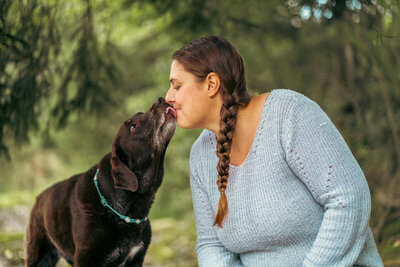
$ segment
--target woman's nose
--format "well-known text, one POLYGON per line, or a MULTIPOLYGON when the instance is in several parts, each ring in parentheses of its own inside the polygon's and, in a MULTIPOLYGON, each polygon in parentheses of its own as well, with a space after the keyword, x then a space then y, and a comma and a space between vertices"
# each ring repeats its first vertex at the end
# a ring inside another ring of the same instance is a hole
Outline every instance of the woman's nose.
POLYGON ((166 96, 165 97, 165 101, 169 104, 171 104, 174 100, 174 94, 172 88, 170 88, 167 92, 166 96))

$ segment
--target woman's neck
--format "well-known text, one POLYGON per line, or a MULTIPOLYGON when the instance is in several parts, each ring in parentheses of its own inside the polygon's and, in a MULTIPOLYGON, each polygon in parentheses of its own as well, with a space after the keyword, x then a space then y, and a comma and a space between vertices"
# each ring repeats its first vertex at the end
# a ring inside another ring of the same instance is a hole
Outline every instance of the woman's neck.
MULTIPOLYGON (((208 121, 206 127, 203 128, 206 129, 212 132, 213 132, 217 137, 220 129, 220 120, 221 122, 220 110, 222 106, 222 101, 218 105, 214 105, 215 108, 211 111, 209 112, 210 116, 208 117, 208 121)), ((244 123, 251 119, 254 114, 252 114, 253 104, 254 100, 259 96, 252 96, 248 105, 244 106, 239 106, 236 116, 237 116, 237 123, 235 127, 235 130, 239 123, 241 125, 243 121, 244 123)))

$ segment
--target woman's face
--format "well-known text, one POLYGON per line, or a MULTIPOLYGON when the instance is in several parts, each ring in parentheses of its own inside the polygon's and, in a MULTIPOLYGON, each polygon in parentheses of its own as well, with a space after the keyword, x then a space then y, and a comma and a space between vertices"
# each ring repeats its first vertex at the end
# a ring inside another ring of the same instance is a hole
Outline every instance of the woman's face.
POLYGON ((177 122, 180 127, 187 129, 206 128, 208 117, 207 115, 210 107, 210 103, 207 91, 208 86, 206 81, 202 82, 198 82, 197 77, 185 70, 182 64, 175 60, 173 60, 171 65, 170 74, 170 79, 171 85, 165 97, 166 101, 173 106, 177 114, 177 122))

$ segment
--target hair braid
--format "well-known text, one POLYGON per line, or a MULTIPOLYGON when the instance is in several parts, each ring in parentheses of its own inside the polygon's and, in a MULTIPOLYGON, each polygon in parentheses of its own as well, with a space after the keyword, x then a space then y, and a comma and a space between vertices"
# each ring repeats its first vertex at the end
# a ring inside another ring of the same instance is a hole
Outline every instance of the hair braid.
POLYGON ((186 70, 196 76, 199 82, 204 81, 208 74, 212 72, 216 73, 220 79, 221 83, 220 93, 223 99, 223 104, 220 111, 220 129, 217 135, 217 154, 219 161, 217 166, 218 178, 217 183, 220 194, 217 213, 214 219, 214 224, 221 228, 228 211, 228 206, 225 192, 228 181, 229 173, 230 153, 233 135, 237 118, 237 114, 239 106, 245 106, 250 102, 250 97, 247 90, 245 74, 245 67, 242 58, 235 48, 224 38, 216 36, 206 36, 191 42, 180 49, 174 52, 172 58, 182 64, 186 70))
POLYGON ((220 192, 220 198, 218 204, 218 210, 216 215, 214 219, 214 224, 221 228, 228 211, 228 206, 227 199, 225 193, 226 188, 228 181, 229 173, 230 153, 232 141, 233 134, 235 127, 237 117, 237 113, 239 105, 234 99, 232 95, 225 95, 225 103, 222 105, 220 113, 221 118, 220 125, 220 129, 218 135, 217 149, 217 153, 219 160, 217 167, 218 175, 217 185, 220 192))

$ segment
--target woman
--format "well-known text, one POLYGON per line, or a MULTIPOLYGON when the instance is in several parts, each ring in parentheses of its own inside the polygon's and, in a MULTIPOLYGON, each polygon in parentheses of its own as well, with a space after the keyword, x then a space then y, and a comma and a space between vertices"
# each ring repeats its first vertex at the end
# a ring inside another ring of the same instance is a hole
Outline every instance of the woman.
POLYGON ((275 89, 268 93, 250 97, 247 91, 244 66, 241 56, 229 42, 220 37, 211 36, 201 38, 188 44, 174 53, 170 74, 171 86, 166 95, 166 101, 175 107, 179 127, 188 129, 201 128, 205 129, 192 146, 190 157, 190 178, 197 232, 197 251, 199 266, 383 266, 368 224, 371 209, 369 188, 363 173, 344 140, 324 111, 316 103, 300 93, 286 89, 275 89))

